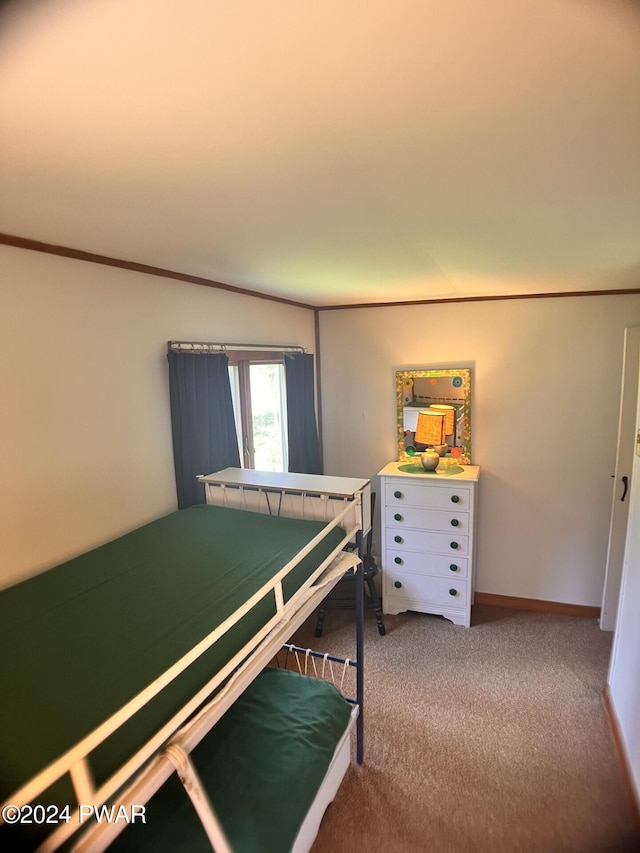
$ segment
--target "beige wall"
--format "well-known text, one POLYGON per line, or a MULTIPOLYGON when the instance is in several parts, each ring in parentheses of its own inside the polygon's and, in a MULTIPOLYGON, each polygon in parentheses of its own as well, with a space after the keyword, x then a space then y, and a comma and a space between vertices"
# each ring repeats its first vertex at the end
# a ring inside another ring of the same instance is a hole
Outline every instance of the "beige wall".
POLYGON ((48 567, 176 508, 165 345, 169 339, 298 344, 314 352, 314 312, 278 303, 48 255, 0 246, 0 586, 48 567))
POLYGON ((320 313, 325 472, 370 477, 396 455, 394 369, 402 367, 472 367, 472 413, 473 463, 481 466, 476 591, 599 607, 603 588, 615 458, 624 326, 640 324, 640 295, 537 299, 330 311, 320 313))

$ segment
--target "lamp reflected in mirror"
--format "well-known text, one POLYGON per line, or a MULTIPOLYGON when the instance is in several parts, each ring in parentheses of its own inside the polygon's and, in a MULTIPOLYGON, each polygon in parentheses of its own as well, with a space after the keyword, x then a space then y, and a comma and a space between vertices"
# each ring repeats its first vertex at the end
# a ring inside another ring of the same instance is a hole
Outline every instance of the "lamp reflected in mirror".
POLYGON ((441 455, 445 454, 447 447, 445 436, 445 418, 444 414, 434 409, 428 409, 419 411, 415 439, 416 445, 424 445, 432 447, 441 455))
POLYGON ((440 462, 440 458, 445 455, 447 448, 445 437, 445 413, 434 409, 419 410, 415 434, 415 447, 417 451, 421 451, 421 460, 423 468, 428 471, 435 470, 440 462))

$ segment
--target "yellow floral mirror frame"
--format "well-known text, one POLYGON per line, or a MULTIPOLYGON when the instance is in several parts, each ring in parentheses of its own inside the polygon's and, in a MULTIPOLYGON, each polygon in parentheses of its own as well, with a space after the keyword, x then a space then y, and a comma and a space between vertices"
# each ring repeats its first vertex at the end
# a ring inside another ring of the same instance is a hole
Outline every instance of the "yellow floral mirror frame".
POLYGON ((459 464, 471 464, 471 435, 470 414, 471 392, 471 372, 469 368, 449 369, 410 369, 396 370, 397 425, 398 461, 405 462, 412 459, 412 452, 415 433, 411 428, 419 410, 434 405, 449 405, 454 407, 456 414, 454 435, 447 437, 448 448, 446 454, 446 459, 459 464))

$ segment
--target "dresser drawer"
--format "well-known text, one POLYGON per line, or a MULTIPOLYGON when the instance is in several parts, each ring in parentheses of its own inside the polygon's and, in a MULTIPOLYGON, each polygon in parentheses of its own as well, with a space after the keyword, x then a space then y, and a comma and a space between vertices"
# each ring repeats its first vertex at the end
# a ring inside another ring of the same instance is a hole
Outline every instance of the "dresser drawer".
POLYGON ((431 552, 441 554, 449 554, 459 556, 468 556, 469 550, 469 537, 453 531, 449 532, 424 531, 398 526, 393 527, 389 526, 386 532, 386 548, 392 547, 396 550, 404 551, 431 552))
POLYGON ((468 585, 465 579, 460 580, 415 574, 407 572, 397 572, 393 569, 388 569, 385 584, 385 593, 395 598, 405 599, 408 603, 420 605, 419 609, 430 604, 452 607, 466 607, 468 585))
POLYGON ((408 506, 400 507, 386 507, 384 513, 384 522, 387 527, 403 526, 424 530, 449 531, 467 534, 469 530, 469 513, 453 510, 441 510, 408 506))
POLYGON ((426 574, 453 578, 468 578, 468 561, 466 557, 460 557, 456 554, 452 556, 396 550, 387 548, 384 565, 397 571, 426 574))
POLYGON ((471 491, 468 487, 444 486, 437 485, 427 489, 420 483, 414 483, 403 481, 387 481, 385 485, 384 500, 386 506, 409 505, 413 506, 439 509, 454 508, 469 511, 472 506, 471 491))

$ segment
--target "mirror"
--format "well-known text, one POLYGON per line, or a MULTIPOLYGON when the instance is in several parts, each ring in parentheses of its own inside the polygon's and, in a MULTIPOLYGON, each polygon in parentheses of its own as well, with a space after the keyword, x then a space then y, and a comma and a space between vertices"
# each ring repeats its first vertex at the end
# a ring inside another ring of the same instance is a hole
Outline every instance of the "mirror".
POLYGON ((417 453, 425 448, 415 443, 415 432, 419 412, 432 406, 454 407, 454 414, 452 432, 446 435, 446 456, 461 464, 471 464, 470 392, 471 388, 471 371, 467 368, 459 369, 417 369, 396 371, 398 458, 400 462, 411 459, 413 447, 417 453))

